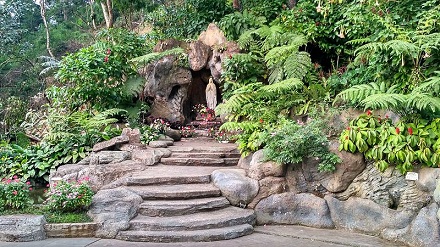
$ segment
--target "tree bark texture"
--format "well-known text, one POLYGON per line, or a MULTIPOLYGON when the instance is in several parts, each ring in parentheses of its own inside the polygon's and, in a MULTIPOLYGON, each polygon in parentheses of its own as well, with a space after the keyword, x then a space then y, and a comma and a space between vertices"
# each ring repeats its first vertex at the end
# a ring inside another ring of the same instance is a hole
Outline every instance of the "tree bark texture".
POLYGON ((46 1, 44 0, 40 0, 40 13, 43 20, 44 28, 45 26, 46 36, 46 48, 49 54, 53 59, 54 57, 54 56, 51 50, 50 45, 50 34, 49 29, 46 18, 46 1))
POLYGON ((103 1, 101 2, 101 6, 103 11, 104 17, 106 23, 106 27, 108 28, 112 28, 113 26, 113 18, 112 1, 110 0, 106 0, 105 2, 103 1))

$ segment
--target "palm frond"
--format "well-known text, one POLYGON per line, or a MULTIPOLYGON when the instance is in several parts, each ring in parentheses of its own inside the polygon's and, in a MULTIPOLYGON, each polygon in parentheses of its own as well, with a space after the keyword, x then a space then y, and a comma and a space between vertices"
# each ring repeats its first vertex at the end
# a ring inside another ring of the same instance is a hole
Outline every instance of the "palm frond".
POLYGON ((413 92, 418 93, 430 93, 433 95, 439 95, 440 93, 440 71, 436 71, 433 73, 437 74, 437 76, 429 77, 427 81, 421 84, 417 87, 415 88, 413 92))

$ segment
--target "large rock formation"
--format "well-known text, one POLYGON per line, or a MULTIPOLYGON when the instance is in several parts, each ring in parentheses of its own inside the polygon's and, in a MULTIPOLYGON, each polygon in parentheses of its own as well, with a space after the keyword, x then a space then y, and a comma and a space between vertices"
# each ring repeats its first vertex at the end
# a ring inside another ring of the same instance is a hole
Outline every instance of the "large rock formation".
POLYGON ((259 187, 257 181, 253 179, 246 177, 244 170, 238 169, 220 169, 214 171, 211 176, 213 182, 215 186, 219 188, 222 193, 222 195, 226 197, 232 205, 244 207, 248 204, 254 199, 258 192, 259 187))
POLYGON ((184 102, 187 98, 188 87, 192 80, 191 70, 178 66, 178 58, 174 56, 167 56, 154 63, 150 64, 139 71, 140 74, 145 77, 146 81, 144 90, 144 94, 152 98, 153 102, 151 113, 151 117, 160 117, 165 118, 172 122, 184 122, 185 118, 183 114, 183 106, 184 102))
POLYGON ((305 193, 301 194, 297 194, 289 192, 273 195, 260 201, 255 208, 255 210, 257 217, 257 224, 297 224, 307 226, 322 228, 333 228, 334 225, 330 216, 330 212, 325 200, 310 194, 305 193))
POLYGON ((129 221, 136 215, 139 205, 144 201, 139 195, 125 188, 114 188, 116 189, 101 190, 94 196, 92 205, 88 213, 95 223, 99 223, 99 227, 96 233, 96 237, 107 238, 114 238, 120 230, 125 230, 129 228, 129 221))

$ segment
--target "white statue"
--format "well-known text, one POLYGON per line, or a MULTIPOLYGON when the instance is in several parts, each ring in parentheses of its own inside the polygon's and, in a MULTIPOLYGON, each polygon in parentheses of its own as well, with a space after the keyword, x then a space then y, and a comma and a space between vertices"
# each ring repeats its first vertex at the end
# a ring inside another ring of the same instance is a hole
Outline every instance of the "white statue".
POLYGON ((207 107, 214 110, 217 104, 217 91, 216 86, 213 81, 213 79, 214 78, 210 77, 209 82, 207 86, 205 91, 206 95, 207 107))

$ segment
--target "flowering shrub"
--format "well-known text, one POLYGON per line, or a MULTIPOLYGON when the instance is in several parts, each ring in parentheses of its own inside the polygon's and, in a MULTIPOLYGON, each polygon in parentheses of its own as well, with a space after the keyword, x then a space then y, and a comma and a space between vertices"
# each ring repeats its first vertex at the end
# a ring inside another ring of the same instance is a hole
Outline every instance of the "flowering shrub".
POLYGON ((52 211, 69 212, 81 211, 85 209, 90 206, 94 194, 87 182, 87 177, 85 180, 81 180, 74 182, 69 182, 61 181, 57 183, 52 184, 46 194, 48 198, 45 202, 48 209, 52 211))
POLYGON ((192 112, 197 113, 195 114, 200 114, 204 111, 205 111, 207 107, 203 104, 197 104, 192 107, 192 112))
POLYGON ((233 133, 228 131, 221 130, 221 131, 216 132, 214 136, 215 139, 220 142, 226 142, 233 141, 236 135, 236 134, 233 133))
POLYGON ((157 118, 153 120, 153 121, 150 125, 150 127, 156 130, 161 134, 164 134, 165 132, 169 127, 170 126, 169 122, 161 118, 157 118))
POLYGON ((182 126, 180 130, 181 135, 186 138, 191 137, 195 135, 195 130, 193 126, 182 126))
POLYGON ((30 185, 30 182, 25 182, 21 180, 16 176, 11 179, 3 179, 0 184, 0 211, 6 209, 23 209, 28 207, 32 202, 30 198, 29 192, 33 189, 30 185))
POLYGON ((420 164, 432 167, 440 167, 440 119, 435 119, 431 122, 420 119, 414 122, 399 122, 395 124, 386 116, 383 118, 373 115, 371 111, 367 111, 366 113, 351 121, 349 126, 341 133, 339 150, 349 151, 353 153, 358 152, 364 153, 366 158, 375 161, 375 164, 380 171, 384 171, 391 165, 395 165, 398 170, 403 174, 412 170, 414 165, 420 164))

